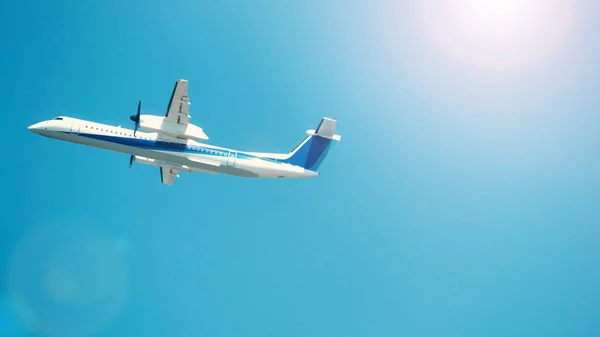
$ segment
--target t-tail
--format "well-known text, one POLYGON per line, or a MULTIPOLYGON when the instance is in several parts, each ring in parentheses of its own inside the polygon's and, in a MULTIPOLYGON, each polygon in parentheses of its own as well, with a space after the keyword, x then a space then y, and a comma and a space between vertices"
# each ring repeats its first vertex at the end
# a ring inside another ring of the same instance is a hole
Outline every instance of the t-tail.
POLYGON ((293 150, 289 154, 286 158, 280 161, 299 166, 312 171, 316 172, 327 155, 330 148, 337 142, 341 141, 341 136, 334 133, 335 132, 337 121, 329 118, 322 118, 322 119, 316 130, 307 130, 307 137, 293 150))

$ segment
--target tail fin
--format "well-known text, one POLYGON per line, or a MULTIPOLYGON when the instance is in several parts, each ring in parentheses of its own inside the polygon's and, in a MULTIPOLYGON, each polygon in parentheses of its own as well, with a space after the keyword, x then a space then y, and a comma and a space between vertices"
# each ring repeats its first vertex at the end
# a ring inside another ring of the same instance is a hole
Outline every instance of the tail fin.
POLYGON ((284 162, 302 167, 309 170, 316 171, 319 167, 324 159, 327 155, 329 150, 334 143, 341 140, 341 136, 335 134, 335 132, 337 121, 329 118, 322 118, 322 119, 316 130, 307 130, 307 137, 290 153, 288 158, 284 160, 284 162))

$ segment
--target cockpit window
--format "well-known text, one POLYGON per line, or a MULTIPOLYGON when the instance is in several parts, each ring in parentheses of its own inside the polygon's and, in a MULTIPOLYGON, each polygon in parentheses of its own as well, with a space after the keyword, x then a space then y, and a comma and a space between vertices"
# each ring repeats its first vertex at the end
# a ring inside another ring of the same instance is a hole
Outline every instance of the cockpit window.
POLYGON ((63 120, 63 118, 61 117, 58 117, 54 118, 54 120, 63 120))

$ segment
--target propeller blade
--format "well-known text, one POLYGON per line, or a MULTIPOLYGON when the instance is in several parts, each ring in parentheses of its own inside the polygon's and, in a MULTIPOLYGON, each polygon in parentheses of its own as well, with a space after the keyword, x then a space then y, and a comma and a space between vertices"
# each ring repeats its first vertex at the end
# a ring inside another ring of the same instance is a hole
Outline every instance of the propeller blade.
POLYGON ((129 166, 131 169, 132 165, 132 164, 134 160, 134 155, 131 155, 129 163, 129 166))
POLYGON ((141 99, 138 103, 137 109, 137 113, 135 116, 131 116, 130 119, 135 122, 134 134, 134 138, 135 137, 139 124, 140 120, 141 106, 141 99))

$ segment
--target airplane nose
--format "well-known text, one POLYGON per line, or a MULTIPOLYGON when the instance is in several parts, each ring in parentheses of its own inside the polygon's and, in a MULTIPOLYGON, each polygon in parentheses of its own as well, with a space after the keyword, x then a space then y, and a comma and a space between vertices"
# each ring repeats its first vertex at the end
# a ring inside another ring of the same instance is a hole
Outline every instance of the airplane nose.
POLYGON ((37 134, 42 129, 41 124, 43 123, 37 123, 28 127, 28 130, 32 132, 37 134))

